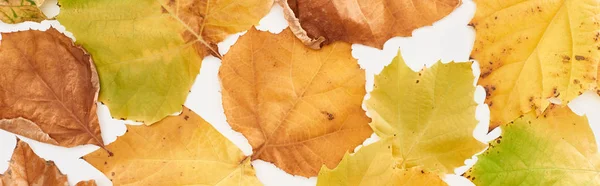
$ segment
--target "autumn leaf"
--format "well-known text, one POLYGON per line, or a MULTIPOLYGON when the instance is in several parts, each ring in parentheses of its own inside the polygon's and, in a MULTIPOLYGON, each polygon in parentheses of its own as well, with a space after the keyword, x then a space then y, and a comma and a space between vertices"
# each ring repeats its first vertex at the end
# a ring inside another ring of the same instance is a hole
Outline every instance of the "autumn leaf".
POLYGON ((358 65, 356 59, 352 58, 350 43, 335 43, 318 51, 308 48, 295 38, 292 32, 288 29, 277 35, 251 29, 233 45, 223 60, 219 73, 222 86, 223 104, 228 123, 247 138, 254 151, 252 158, 271 162, 285 171, 295 175, 307 176, 316 176, 322 164, 332 168, 341 160, 345 152, 354 148, 371 135, 372 131, 368 125, 369 120, 361 106, 365 92, 365 75, 358 65))
POLYGON ((62 10, 57 18, 77 39, 77 43, 82 45, 91 53, 98 68, 102 87, 99 99, 108 106, 113 116, 118 118, 142 121, 149 125, 170 114, 180 111, 190 89, 199 71, 203 57, 210 55, 220 56, 216 44, 221 41, 228 35, 246 30, 268 13, 272 5, 272 0, 246 0, 242 1, 230 0, 213 1, 203 0, 149 0, 139 1, 105 0, 84 1, 78 0, 58 0, 62 10))
POLYGON ((494 1, 474 0, 477 4, 477 11, 472 23, 476 30, 476 39, 471 58, 478 60, 481 68, 481 75, 479 84, 485 87, 487 92, 486 103, 490 106, 491 118, 491 128, 508 123, 523 114, 532 111, 540 114, 550 105, 549 98, 558 98, 564 105, 585 91, 597 88, 598 64, 600 57, 599 33, 600 25, 595 17, 600 16, 600 8, 597 0, 557 0, 543 1, 539 0, 519 1, 494 1))
POLYGON ((95 186, 97 185, 94 180, 90 180, 88 181, 82 181, 78 182, 75 186, 95 186))
POLYGON ((398 167, 396 163, 399 159, 394 158, 392 154, 392 138, 387 138, 361 148, 358 152, 352 155, 347 153, 338 166, 334 169, 330 169, 324 166, 322 167, 317 180, 317 186, 341 185, 350 186, 384 186, 407 185, 425 185, 429 186, 438 185, 448 185, 436 174, 427 172, 417 167, 406 169, 398 167))
POLYGON ((52 28, 45 32, 32 30, 12 33, 3 33, 0 48, 0 101, 0 128, 7 131, 46 143, 68 147, 89 144, 104 146, 96 112, 96 100, 99 90, 97 73, 90 56, 82 49, 75 44, 67 37, 52 28))
POLYGON ((107 145, 107 149, 113 152, 113 157, 103 150, 98 150, 83 157, 88 162, 107 176, 116 185, 125 185, 129 184, 144 185, 260 185, 249 160, 233 143, 229 141, 208 123, 195 113, 185 107, 180 115, 167 117, 156 124, 149 127, 145 126, 128 126, 128 131, 113 143, 107 145))
POLYGON ((29 21, 39 22, 43 20, 47 19, 43 13, 39 8, 43 3, 44 0, 4 0, 0 2, 0 21, 5 23, 14 24, 29 21))
POLYGON ((398 36, 411 36, 413 30, 421 27, 430 25, 439 20, 447 15, 460 5, 461 0, 380 0, 376 1, 368 0, 358 0, 354 1, 338 0, 279 0, 278 3, 284 8, 285 18, 288 20, 290 27, 297 37, 310 47, 318 49, 322 44, 326 45, 339 41, 362 44, 382 49, 384 43, 390 38, 398 36))
POLYGON ((575 114, 567 107, 549 107, 543 115, 536 118, 536 114, 531 112, 509 124, 502 126, 502 135, 490 144, 490 148, 483 154, 478 156, 479 161, 464 176, 471 180, 477 185, 597 185, 600 181, 598 174, 600 170, 600 159, 594 137, 586 118, 575 114))
MULTIPOLYGON (((0 186, 4 185, 9 186, 47 185, 52 186, 68 186, 67 176, 61 173, 53 162, 44 160, 35 154, 28 144, 18 139, 17 144, 10 161, 9 168, 4 174, 0 174, 0 186)), ((85 185, 90 186, 96 186, 95 182, 93 180, 89 181, 83 181, 76 184, 79 186, 85 185)))
POLYGON ((371 125, 376 133, 382 138, 394 137, 394 156, 403 159, 402 166, 408 167, 421 166, 427 170, 434 170, 443 173, 453 172, 454 168, 464 165, 464 160, 483 150, 485 145, 473 138, 472 133, 478 122, 475 118, 476 104, 474 100, 474 94, 475 88, 473 84, 474 77, 471 68, 471 63, 454 63, 444 64, 438 63, 429 69, 425 69, 419 72, 414 72, 406 65, 399 51, 397 56, 389 66, 385 67, 381 73, 375 77, 375 87, 371 93, 371 98, 366 101, 367 109, 373 119, 371 125))

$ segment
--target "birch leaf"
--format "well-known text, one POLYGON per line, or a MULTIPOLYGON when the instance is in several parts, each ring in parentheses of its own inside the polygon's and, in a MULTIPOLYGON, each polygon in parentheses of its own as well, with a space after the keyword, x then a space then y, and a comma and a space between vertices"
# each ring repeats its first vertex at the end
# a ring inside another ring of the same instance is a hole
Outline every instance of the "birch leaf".
POLYGON ((424 26, 428 26, 439 20, 447 15, 460 5, 461 0, 363 0, 348 1, 344 0, 280 0, 279 3, 284 9, 285 16, 289 23, 290 27, 296 35, 299 38, 306 44, 313 48, 320 48, 321 44, 330 44, 336 41, 342 41, 367 45, 381 49, 386 41, 393 37, 400 36, 411 36, 413 30, 424 26))
POLYGON ((344 153, 362 143, 372 132, 368 124, 369 120, 361 106, 365 93, 365 74, 351 54, 351 45, 346 43, 336 43, 317 51, 307 47, 294 37, 293 33, 288 29, 277 35, 252 29, 237 40, 223 60, 219 75, 222 84, 223 104, 228 123, 247 138, 254 151, 252 158, 271 162, 282 169, 292 174, 304 176, 316 176, 322 164, 333 168, 342 158, 344 153))
POLYGON ((96 0, 92 1, 70 0, 58 0, 62 10, 57 18, 76 38, 78 43, 90 51, 98 68, 102 87, 99 99, 108 106, 113 116, 118 118, 142 121, 149 125, 170 114, 179 112, 200 69, 202 58, 210 54, 220 56, 216 44, 220 42, 228 35, 246 30, 268 13, 272 5, 272 0, 222 0, 218 1, 200 0, 96 0))
POLYGON ((485 87, 487 92, 486 102, 490 107, 492 128, 509 122, 526 113, 533 111, 540 115, 549 105, 548 98, 555 98, 565 104, 584 92, 597 88, 598 67, 600 58, 600 24, 596 19, 600 14, 600 7, 597 0, 518 0, 496 1, 474 0, 477 4, 477 11, 472 23, 476 30, 476 39, 471 58, 478 60, 481 68, 481 75, 479 84, 485 87))
POLYGON ((477 185, 597 185, 600 181, 598 175, 600 171, 600 157, 597 151, 596 141, 586 118, 575 114, 567 107, 549 107, 542 116, 536 117, 535 113, 531 112, 509 124, 502 126, 502 135, 490 144, 490 148, 483 154, 478 156, 478 162, 464 176, 471 180, 477 185))
POLYGON ((417 167, 406 169, 396 166, 397 159, 393 157, 391 148, 392 142, 391 138, 387 138, 370 145, 363 147, 356 153, 352 155, 347 153, 338 166, 334 169, 330 169, 324 166, 322 167, 317 180, 317 186, 341 185, 350 186, 385 186, 408 185, 422 185, 433 186, 438 185, 440 186, 447 185, 437 174, 425 171, 417 167))
POLYGON ((395 136, 394 141, 394 156, 403 159, 402 166, 408 167, 421 166, 427 170, 434 170, 443 173, 453 172, 454 168, 464 165, 464 160, 483 150, 485 146, 471 135, 478 122, 475 118, 476 104, 474 100, 474 94, 475 88, 473 84, 474 77, 471 68, 471 63, 454 63, 444 64, 438 63, 429 69, 424 69, 419 72, 414 72, 406 65, 399 51, 397 57, 375 77, 375 87, 371 93, 371 98, 366 103, 368 112, 372 115, 373 121, 371 125, 376 133, 383 138, 395 136))
POLYGON ((100 149, 83 157, 88 162, 107 176, 116 185, 225 185, 252 186, 260 184, 250 163, 250 159, 243 154, 236 146, 200 117, 185 107, 180 115, 167 117, 156 124, 151 126, 128 126, 128 131, 114 142, 107 145, 107 149, 113 152, 113 157, 105 151, 100 149))
POLYGON ((46 143, 68 147, 87 144, 92 144, 104 147, 96 111, 97 105, 96 101, 99 89, 96 69, 88 54, 81 48, 73 44, 72 40, 52 28, 44 32, 34 30, 11 33, 3 33, 0 48, 0 100, 0 129, 4 130, 46 143))
POLYGON ((47 19, 43 13, 39 8, 43 3, 44 0, 2 0, 0 3, 0 21, 5 23, 14 24, 23 22, 28 21, 40 22, 43 20, 47 19))

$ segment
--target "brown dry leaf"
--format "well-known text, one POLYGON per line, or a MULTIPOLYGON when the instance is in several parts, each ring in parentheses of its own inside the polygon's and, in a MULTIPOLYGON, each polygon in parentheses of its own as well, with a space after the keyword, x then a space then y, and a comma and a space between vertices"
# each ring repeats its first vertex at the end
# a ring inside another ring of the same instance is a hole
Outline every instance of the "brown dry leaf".
POLYGON ((0 47, 0 129, 1 129, 42 142, 69 147, 87 144, 94 144, 102 147, 104 143, 101 137, 99 124, 96 112, 96 101, 99 89, 97 73, 89 55, 81 48, 74 45, 70 39, 53 28, 46 31, 27 31, 2 34, 0 47))
POLYGON ((12 24, 19 23, 27 21, 32 21, 39 22, 43 20, 47 19, 43 12, 38 8, 43 4, 44 0, 2 0, 0 3, 0 22, 12 24))
MULTIPOLYGON (((0 186, 6 185, 7 186, 23 186, 36 185, 61 186, 59 185, 68 186, 67 177, 66 175, 62 174, 53 161, 46 161, 35 154, 28 144, 17 139, 17 145, 10 160, 9 169, 4 174, 0 174, 0 186)), ((94 179, 88 181, 82 181, 76 184, 76 186, 96 186, 94 179)))
POLYGON ((381 49, 386 41, 392 37, 401 36, 410 36, 413 30, 421 27, 430 25, 451 13, 454 9, 460 5, 461 0, 359 0, 352 1, 341 0, 279 0, 279 3, 284 9, 285 16, 289 23, 290 27, 297 37, 301 39, 304 43, 312 48, 318 49, 322 44, 326 45, 338 41, 342 41, 367 45, 381 49))
POLYGON ((223 103, 227 119, 232 128, 244 134, 254 150, 253 158, 272 162, 277 166, 292 174, 304 176, 316 176, 321 166, 335 167, 347 151, 351 151, 373 133, 368 124, 370 120, 361 106, 365 91, 365 73, 359 67, 356 60, 352 58, 350 44, 339 42, 325 47, 321 50, 311 50, 294 37, 293 33, 288 29, 277 35, 266 32, 260 32, 253 28, 240 38, 224 57, 219 74, 222 85, 223 103))
POLYGON ((103 173, 116 185, 192 185, 249 186, 260 185, 248 157, 244 156, 240 149, 194 112, 187 108, 183 108, 183 112, 177 116, 170 116, 151 126, 129 126, 126 134, 120 137, 113 143, 107 145, 107 149, 115 153, 111 156, 104 150, 100 149, 83 157, 88 162, 103 173))

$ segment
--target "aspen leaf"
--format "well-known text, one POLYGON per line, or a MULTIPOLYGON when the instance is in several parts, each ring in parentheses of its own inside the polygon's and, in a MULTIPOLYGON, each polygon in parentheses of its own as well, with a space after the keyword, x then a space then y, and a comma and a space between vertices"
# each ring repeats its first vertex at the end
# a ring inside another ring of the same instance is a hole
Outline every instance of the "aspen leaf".
POLYGON ((128 131, 114 142, 107 145, 107 149, 113 152, 113 157, 103 150, 98 150, 83 157, 88 162, 107 176, 116 185, 237 185, 241 186, 248 185, 260 185, 260 184, 250 163, 250 158, 244 156, 242 152, 208 123, 195 113, 185 107, 179 116, 170 116, 151 126, 128 126, 128 131))
POLYGON ((142 121, 149 125, 168 115, 179 111, 200 69, 202 58, 210 54, 220 56, 216 44, 224 39, 227 35, 246 30, 268 13, 272 5, 272 0, 222 0, 218 1, 200 0, 105 0, 84 1, 78 0, 58 0, 62 10, 57 18, 76 38, 78 43, 85 47, 92 55, 98 68, 102 87, 99 99, 108 106, 113 116, 118 118, 142 121))
MULTIPOLYGON (((0 186, 4 185, 9 186, 47 185, 52 186, 68 186, 67 176, 61 173, 53 162, 44 160, 35 154, 28 144, 18 139, 17 144, 10 161, 9 168, 4 174, 0 174, 0 186)), ((84 181, 77 183, 77 186, 95 186, 95 181, 91 180, 89 181, 84 181)))
POLYGON ((473 84, 474 77, 471 68, 471 63, 455 63, 443 64, 439 62, 429 69, 424 69, 419 72, 412 71, 405 63, 399 51, 397 56, 375 79, 375 87, 371 93, 371 98, 366 101, 367 109, 373 119, 371 125, 376 133, 383 138, 395 136, 393 144, 394 156, 403 159, 401 165, 407 167, 422 166, 427 170, 434 170, 443 173, 453 172, 454 168, 464 165, 464 160, 481 151, 485 148, 484 144, 474 139, 472 133, 478 122, 475 118, 476 104, 474 100, 474 94, 475 88, 473 84))
POLYGON ((398 159, 394 158, 392 154, 392 138, 386 138, 367 146, 363 147, 356 153, 352 155, 347 153, 338 166, 334 169, 329 169, 324 166, 322 167, 317 180, 317 186, 341 185, 350 186, 376 186, 415 185, 425 185, 429 186, 440 185, 447 185, 437 174, 425 171, 417 167, 406 169, 398 167, 396 163, 398 159))
POLYGON ((2 0, 0 3, 0 21, 6 23, 13 24, 28 21, 40 22, 41 21, 47 19, 43 13, 39 8, 43 3, 44 0, 2 0))
POLYGON ((99 124, 96 112, 96 101, 99 89, 97 73, 90 56, 82 49, 75 44, 67 37, 52 28, 44 32, 34 30, 11 33, 3 33, 0 45, 0 93, 0 129, 4 130, 46 143, 68 147, 87 144, 104 145, 100 132, 99 124))
POLYGON ((598 185, 600 179, 598 175, 600 171, 600 160, 594 136, 586 118, 575 114, 567 107, 549 107, 542 116, 537 117, 533 111, 509 124, 502 126, 502 135, 490 144, 490 148, 483 154, 478 156, 478 161, 464 176, 472 181, 477 185, 598 185))
POLYGON ((294 37, 293 33, 288 29, 277 35, 266 32, 260 32, 253 28, 240 38, 224 57, 219 75, 222 84, 223 104, 228 123, 247 138, 254 151, 252 158, 271 162, 291 174, 305 176, 316 176, 322 164, 333 168, 342 158, 344 153, 362 143, 372 132, 368 124, 370 120, 360 106, 365 94, 365 73, 359 67, 356 59, 352 58, 350 44, 338 42, 317 51, 307 47, 294 37))
POLYGON ((384 43, 390 38, 398 36, 408 36, 412 35, 412 31, 421 27, 430 25, 439 20, 447 15, 460 5, 461 0, 379 0, 375 1, 369 0, 356 0, 352 1, 340 0, 279 0, 278 3, 284 8, 285 18, 288 20, 290 27, 297 37, 301 39, 304 43, 312 48, 320 48, 321 44, 330 44, 336 41, 342 41, 361 44, 382 49, 384 43))
POLYGON ((477 12, 471 23, 476 30, 476 40, 471 56, 480 62, 481 74, 479 82, 486 90, 487 94, 486 103, 490 106, 491 118, 491 128, 510 122, 525 113, 533 111, 540 115, 550 105, 549 98, 556 98, 565 104, 587 90, 597 89, 598 63, 600 59, 600 32, 600 25, 596 18, 600 13, 600 7, 597 0, 518 0, 496 1, 474 0, 477 4, 477 12))

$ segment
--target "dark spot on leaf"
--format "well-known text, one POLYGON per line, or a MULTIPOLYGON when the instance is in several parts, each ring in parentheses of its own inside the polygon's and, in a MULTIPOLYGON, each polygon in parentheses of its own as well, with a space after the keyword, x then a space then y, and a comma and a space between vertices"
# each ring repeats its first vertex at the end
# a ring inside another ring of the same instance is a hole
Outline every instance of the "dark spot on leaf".
POLYGON ((423 175, 425 173, 422 169, 421 172, 423 175))
POLYGON ((334 115, 331 113, 324 111, 320 112, 326 116, 329 121, 330 119, 330 121, 335 119, 334 115))
POLYGON ((564 55, 560 56, 562 57, 562 62, 566 63, 570 61, 571 60, 570 56, 564 55))
POLYGON ((575 59, 579 61, 584 60, 585 60, 587 59, 583 56, 576 55, 575 58, 575 59))
POLYGON ((579 84, 581 82, 577 79, 574 79, 573 82, 575 84, 579 84))
POLYGON ((419 80, 416 80, 417 85, 419 82, 419 80))
POLYGON ((184 117, 184 121, 185 119, 187 121, 189 118, 189 116, 185 115, 184 117))
POLYGON ((115 176, 115 172, 111 172, 111 176, 115 176))

